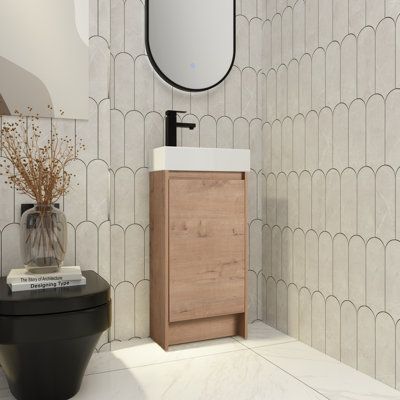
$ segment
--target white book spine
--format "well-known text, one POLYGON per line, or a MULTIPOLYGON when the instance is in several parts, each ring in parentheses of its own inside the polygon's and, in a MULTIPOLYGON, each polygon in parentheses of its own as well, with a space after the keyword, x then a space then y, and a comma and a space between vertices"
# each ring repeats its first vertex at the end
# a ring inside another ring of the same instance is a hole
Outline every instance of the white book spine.
POLYGON ((62 267, 56 272, 49 273, 43 274, 42 273, 38 274, 31 273, 24 268, 20 268, 12 269, 7 276, 7 284, 22 283, 35 283, 48 282, 63 281, 78 280, 82 279, 82 274, 80 266, 71 266, 69 267, 62 267))
POLYGON ((13 283, 9 285, 12 292, 26 291, 30 291, 48 289, 61 288, 77 286, 81 286, 86 284, 86 278, 82 276, 80 280, 75 280, 61 281, 61 280, 49 282, 27 283, 13 283))
POLYGON ((7 278, 7 284, 19 284, 42 283, 52 282, 73 281, 77 281, 82 279, 82 273, 75 273, 73 274, 53 276, 44 276, 40 275, 36 277, 34 276, 19 277, 15 277, 7 278))

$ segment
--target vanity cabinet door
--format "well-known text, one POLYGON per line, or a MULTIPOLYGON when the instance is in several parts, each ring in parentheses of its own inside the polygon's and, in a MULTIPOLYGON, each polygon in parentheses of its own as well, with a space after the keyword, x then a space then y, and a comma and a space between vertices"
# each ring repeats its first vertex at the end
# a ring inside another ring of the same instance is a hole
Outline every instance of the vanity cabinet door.
POLYGON ((245 305, 246 243, 246 200, 245 179, 179 179, 169 179, 169 263, 169 321, 174 322, 232 314, 243 313, 245 305))

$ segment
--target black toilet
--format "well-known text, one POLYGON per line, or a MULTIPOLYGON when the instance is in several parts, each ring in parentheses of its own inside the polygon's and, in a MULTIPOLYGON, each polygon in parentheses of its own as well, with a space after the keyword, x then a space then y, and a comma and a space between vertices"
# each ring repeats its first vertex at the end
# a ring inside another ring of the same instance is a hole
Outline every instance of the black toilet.
POLYGON ((19 400, 63 400, 71 398, 79 391, 84 372, 101 334, 111 326, 111 311, 110 286, 106 281, 93 271, 82 272, 87 280, 86 286, 11 293, 5 278, 0 278, 0 365, 4 370, 12 394, 19 400))

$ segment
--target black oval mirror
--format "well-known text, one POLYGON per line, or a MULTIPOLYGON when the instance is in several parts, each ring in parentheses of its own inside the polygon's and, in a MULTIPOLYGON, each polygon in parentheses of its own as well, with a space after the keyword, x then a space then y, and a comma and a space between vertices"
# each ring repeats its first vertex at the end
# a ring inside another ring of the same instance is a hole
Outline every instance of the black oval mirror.
POLYGON ((146 44, 147 52, 153 66, 159 75, 170 84, 182 90, 191 91, 201 91, 209 89, 217 85, 225 79, 233 65, 235 54, 235 0, 146 0, 146 44))

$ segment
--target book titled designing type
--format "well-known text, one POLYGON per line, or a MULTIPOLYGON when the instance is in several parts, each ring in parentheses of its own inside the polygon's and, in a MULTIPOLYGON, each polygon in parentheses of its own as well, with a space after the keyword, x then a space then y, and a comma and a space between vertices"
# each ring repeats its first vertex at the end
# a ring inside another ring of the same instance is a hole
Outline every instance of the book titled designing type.
POLYGON ((82 285, 86 285, 86 279, 83 275, 79 266, 74 266, 72 267, 61 267, 58 272, 43 274, 35 274, 31 273, 24 268, 16 269, 11 270, 7 277, 7 283, 10 287, 12 291, 36 290, 52 288, 57 288, 82 285))
POLYGON ((58 281, 44 281, 36 283, 15 283, 9 284, 12 292, 27 291, 47 289, 62 288, 69 287, 86 285, 86 279, 87 278, 83 277, 79 280, 69 281, 68 280, 58 281))

